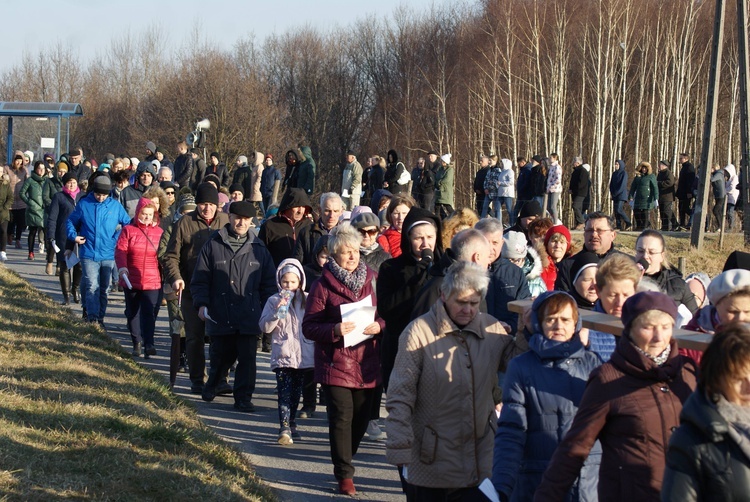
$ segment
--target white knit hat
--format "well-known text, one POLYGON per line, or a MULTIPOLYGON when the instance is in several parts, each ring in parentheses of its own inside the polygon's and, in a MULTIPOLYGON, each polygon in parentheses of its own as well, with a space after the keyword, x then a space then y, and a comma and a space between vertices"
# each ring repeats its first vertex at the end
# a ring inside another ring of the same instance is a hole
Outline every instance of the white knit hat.
POLYGON ((504 242, 500 257, 511 259, 516 259, 525 258, 527 254, 527 240, 525 235, 521 232, 509 231, 503 237, 504 242))
POLYGON ((452 155, 449 153, 448 153, 441 156, 441 160, 447 164, 449 164, 451 163, 452 155))

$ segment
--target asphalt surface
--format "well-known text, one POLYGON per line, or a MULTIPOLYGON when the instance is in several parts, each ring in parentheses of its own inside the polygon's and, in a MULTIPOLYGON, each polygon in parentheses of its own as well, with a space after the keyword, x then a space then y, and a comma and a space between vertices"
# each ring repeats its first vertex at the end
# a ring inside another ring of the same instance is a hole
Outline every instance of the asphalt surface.
MULTIPOLYGON (((385 446, 383 441, 373 442, 365 437, 354 460, 356 471, 354 480, 358 495, 351 497, 338 494, 330 457, 327 426, 324 407, 319 406, 313 419, 298 419, 298 426, 302 439, 289 446, 281 446, 277 442, 279 428, 274 374, 270 371, 269 354, 259 352, 257 359, 258 367, 256 392, 253 401, 257 410, 253 413, 241 413, 234 410, 232 396, 219 396, 211 403, 203 402, 199 396, 190 394, 190 382, 186 374, 180 372, 173 392, 195 406, 201 419, 226 441, 244 453, 264 482, 275 490, 281 500, 293 502, 312 502, 343 498, 367 501, 404 501, 396 469, 385 461, 385 446)), ((37 252, 35 261, 27 261, 26 239, 24 234, 22 251, 8 245, 6 267, 15 271, 37 288, 57 302, 62 302, 58 276, 46 276, 44 254, 37 252)), ((160 312, 156 330, 156 347, 159 354, 148 360, 140 358, 139 363, 161 375, 167 386, 170 342, 167 327, 166 306, 160 312)), ((126 327, 124 313, 124 301, 122 293, 112 293, 110 299, 105 324, 108 334, 130 352, 132 345, 126 327)), ((72 304, 69 308, 77 315, 81 314, 80 305, 72 304)), ((381 417, 385 417, 385 411, 381 410, 381 417)))

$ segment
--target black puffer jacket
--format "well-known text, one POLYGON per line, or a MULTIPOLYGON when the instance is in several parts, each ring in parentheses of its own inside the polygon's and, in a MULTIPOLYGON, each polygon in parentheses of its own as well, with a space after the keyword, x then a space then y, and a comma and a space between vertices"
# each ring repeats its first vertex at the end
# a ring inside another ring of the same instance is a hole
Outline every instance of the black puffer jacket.
POLYGON ((389 150, 387 154, 387 160, 388 162, 384 177, 384 182, 388 183, 387 189, 395 195, 408 192, 408 184, 401 185, 398 182, 404 175, 406 168, 404 164, 400 162, 397 152, 394 150, 389 150))
POLYGON ((694 314, 698 309, 697 301, 695 297, 688 287, 682 276, 678 270, 674 268, 670 268, 666 269, 662 268, 659 272, 653 275, 644 275, 657 283, 662 291, 672 298, 678 305, 683 304, 694 314))
POLYGON ((399 257, 386 260, 380 267, 377 285, 378 312, 386 324, 382 339, 381 365, 383 372, 383 381, 386 388, 397 354, 400 335, 411 320, 411 314, 419 291, 429 277, 429 264, 416 260, 412 254, 408 230, 412 224, 421 220, 432 221, 437 229, 435 261, 439 261, 442 254, 440 223, 436 215, 425 209, 413 207, 404 220, 401 244, 402 253, 399 257))
POLYGON ((673 434, 666 457, 666 469, 661 494, 661 501, 668 502, 715 501, 719 502, 750 501, 750 459, 730 435, 730 425, 701 390, 697 390, 687 400, 680 414, 680 426, 673 434))
POLYGON ((278 215, 265 221, 261 227, 258 236, 265 244, 272 256, 276 267, 285 259, 293 258, 297 237, 302 229, 311 225, 311 220, 307 217, 312 211, 310 200, 304 190, 297 188, 290 188, 285 193, 280 203, 278 215), (283 212, 294 207, 306 207, 305 217, 295 223, 284 215, 283 212))

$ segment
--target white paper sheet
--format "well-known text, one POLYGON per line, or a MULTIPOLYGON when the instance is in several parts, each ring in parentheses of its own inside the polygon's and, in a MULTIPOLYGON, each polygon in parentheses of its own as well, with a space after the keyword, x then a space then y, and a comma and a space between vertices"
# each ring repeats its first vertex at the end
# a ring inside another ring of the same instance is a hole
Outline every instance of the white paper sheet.
POLYGON ((342 192, 341 196, 345 198, 348 198, 349 196, 348 190, 346 189, 345 188, 342 192))
POLYGON ((60 248, 57 245, 55 240, 50 241, 52 242, 53 247, 54 251, 56 254, 60 252, 60 248))
POLYGON ((374 335, 364 335, 364 330, 368 325, 374 322, 376 307, 372 306, 372 297, 369 296, 364 299, 355 303, 344 304, 340 305, 342 322, 353 322, 357 325, 354 330, 344 336, 344 347, 350 347, 356 345, 372 337, 374 335))
POLYGON ((132 290, 133 288, 133 287, 130 281, 127 274, 123 274, 122 277, 123 280, 127 288, 128 289, 132 290))
POLYGON ((489 478, 485 478, 483 482, 479 485, 479 489, 490 501, 495 502, 500 502, 499 497, 496 490, 494 486, 489 478))

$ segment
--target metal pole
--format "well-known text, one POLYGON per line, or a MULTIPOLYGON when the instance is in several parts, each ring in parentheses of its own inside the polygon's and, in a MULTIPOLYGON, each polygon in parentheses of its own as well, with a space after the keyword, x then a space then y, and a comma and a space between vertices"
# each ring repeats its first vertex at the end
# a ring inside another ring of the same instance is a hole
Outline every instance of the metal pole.
POLYGON ((6 164, 10 166, 12 164, 13 142, 13 117, 9 115, 8 119, 7 136, 7 146, 6 144, 7 151, 6 164))
POLYGON ((710 75, 706 106, 706 117, 704 125, 700 166, 698 171, 699 181, 697 199, 694 206, 693 221, 691 232, 691 247, 701 251, 703 243, 707 209, 708 191, 710 187, 709 181, 713 159, 713 146, 716 126, 715 122, 718 106, 718 92, 720 75, 718 68, 722 58, 723 42, 723 32, 725 15, 724 0, 716 0, 716 7, 710 67, 710 75))
POLYGON ((739 91, 740 105, 739 112, 741 157, 740 162, 740 170, 742 183, 740 196, 743 203, 744 216, 743 220, 744 240, 746 245, 750 243, 750 171, 749 167, 750 161, 750 99, 748 99, 748 89, 750 85, 748 78, 748 43, 747 22, 748 4, 747 0, 737 0, 738 37, 739 75, 739 91))

